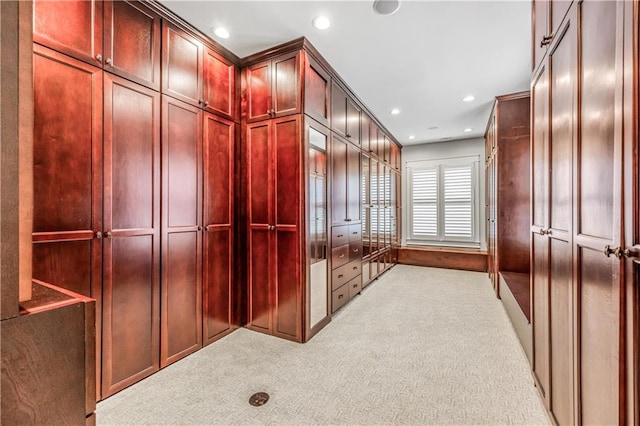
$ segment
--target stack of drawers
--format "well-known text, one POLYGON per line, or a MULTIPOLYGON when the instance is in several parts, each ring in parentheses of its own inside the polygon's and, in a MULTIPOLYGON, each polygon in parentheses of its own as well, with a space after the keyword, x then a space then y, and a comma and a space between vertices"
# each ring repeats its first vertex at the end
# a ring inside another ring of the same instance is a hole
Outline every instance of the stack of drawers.
POLYGON ((361 224, 350 224, 352 225, 337 226, 332 228, 332 253, 331 257, 332 265, 332 313, 335 312, 354 296, 360 292, 362 288, 362 277, 361 273, 362 263, 362 251, 361 228, 361 224))

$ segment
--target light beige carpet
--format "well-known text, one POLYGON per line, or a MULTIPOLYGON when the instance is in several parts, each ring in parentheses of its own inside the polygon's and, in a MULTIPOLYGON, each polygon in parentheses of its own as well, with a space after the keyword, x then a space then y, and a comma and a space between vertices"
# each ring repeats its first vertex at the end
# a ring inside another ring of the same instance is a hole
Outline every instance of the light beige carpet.
POLYGON ((486 274, 480 273, 399 265, 372 284, 338 313, 327 327, 306 344, 298 344, 242 329, 98 404, 97 424, 273 424, 351 424, 366 425, 389 424, 476 424, 499 425, 508 424, 547 425, 548 420, 533 384, 528 362, 499 300, 495 298, 486 274), (270 393, 270 401, 260 408, 248 405, 249 396, 258 391, 270 393))

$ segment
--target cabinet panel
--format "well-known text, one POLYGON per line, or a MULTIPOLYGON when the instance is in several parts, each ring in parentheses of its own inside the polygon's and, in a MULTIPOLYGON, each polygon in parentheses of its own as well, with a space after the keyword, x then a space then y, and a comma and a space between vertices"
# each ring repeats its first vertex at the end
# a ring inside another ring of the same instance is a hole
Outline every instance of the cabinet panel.
POLYGON ((162 279, 162 320, 161 363, 163 367, 187 355, 202 346, 202 236, 200 232, 202 215, 202 112, 197 108, 163 96, 163 117, 162 158, 163 182, 162 279))
POLYGON ((301 161, 300 152, 301 138, 300 119, 297 117, 275 120, 273 124, 275 159, 275 194, 276 200, 275 225, 298 225, 300 218, 300 165, 301 161))
POLYGON ((187 355, 202 346, 202 321, 201 316, 202 310, 202 287, 201 272, 202 268, 201 247, 201 238, 199 232, 172 232, 165 239, 163 250, 164 254, 162 284, 163 302, 161 360, 163 367, 187 355))
POLYGON ((363 153, 368 153, 370 150, 370 135, 371 119, 366 113, 362 113, 361 116, 361 138, 360 136, 361 141, 360 145, 363 153))
POLYGON ((532 4, 533 22, 533 68, 535 69, 542 59, 547 49, 547 44, 543 42, 544 38, 549 35, 549 0, 533 0, 532 4))
POLYGON ((92 269, 94 250, 101 252, 101 244, 96 244, 94 249, 94 243, 92 239, 72 240, 38 243, 33 243, 33 276, 37 279, 49 283, 55 283, 55 285, 89 297, 93 294, 92 283, 93 270, 92 269))
POLYGON ((331 78, 329 74, 307 54, 306 57, 305 82, 305 99, 304 112, 317 121, 327 127, 329 127, 329 114, 330 102, 331 78))
POLYGON ((160 150, 160 97, 158 93, 118 77, 104 74, 104 173, 105 177, 104 202, 104 228, 107 232, 104 247, 104 325, 103 396, 109 395, 158 370, 159 348, 160 226, 160 179, 159 172, 160 150), (132 259, 134 270, 127 262, 132 259))
POLYGON ((618 279, 619 260, 606 257, 599 251, 581 247, 578 258, 580 278, 579 300, 580 306, 580 321, 577 331, 580 336, 580 360, 581 415, 584 424, 619 424, 619 394, 620 384, 619 368, 620 356, 619 352, 620 342, 620 314, 619 291, 616 287, 618 279))
POLYGON ((272 189, 270 162, 270 126, 266 123, 259 123, 259 124, 248 126, 246 132, 247 137, 248 165, 248 194, 249 220, 252 225, 259 224, 269 225, 271 220, 269 216, 270 203, 269 194, 272 189), (267 186, 265 189, 265 182, 267 186))
POLYGON ((231 224, 233 213, 233 192, 235 124, 230 121, 220 119, 210 114, 204 114, 204 192, 205 196, 204 203, 205 212, 204 225, 223 224, 231 224))
POLYGON ((232 288, 232 256, 233 250, 232 229, 226 226, 207 230, 204 237, 204 292, 203 296, 204 300, 204 344, 208 344, 218 339, 231 330, 232 316, 231 306, 232 288))
POLYGON ((361 142, 360 120, 361 110, 357 104, 351 99, 347 97, 346 118, 347 122, 346 133, 346 137, 353 143, 359 146, 361 142))
POLYGON ((206 110, 213 113, 226 117, 230 119, 234 119, 235 113, 235 66, 230 62, 209 48, 204 48, 204 62, 203 67, 204 71, 203 82, 203 99, 206 110))
POLYGON ((249 308, 248 317, 249 327, 265 332, 271 331, 271 268, 269 260, 271 232, 266 227, 260 228, 253 226, 249 231, 249 308))
POLYGON ((274 111, 273 116, 276 117, 300 112, 300 106, 301 102, 300 97, 300 53, 295 52, 293 53, 279 57, 272 60, 273 83, 272 90, 272 104, 271 106, 274 111))
POLYGON ((269 110, 271 109, 271 104, 272 72, 271 61, 267 61, 261 63, 255 64, 245 68, 247 108, 247 120, 250 122, 270 118, 269 110))
POLYGON ((104 48, 105 70, 119 75, 156 90, 160 89, 160 53, 161 49, 160 34, 160 17, 140 3, 133 4, 123 1, 109 1, 104 3, 104 21, 105 25, 104 42, 104 48))
POLYGON ((550 347, 552 352, 550 365, 551 391, 550 410, 556 421, 560 424, 571 424, 573 400, 573 349, 573 311, 572 294, 573 290, 572 279, 572 255, 571 248, 568 242, 552 238, 550 245, 550 292, 549 296, 550 306, 549 320, 550 336, 550 347))
POLYGON ((349 170, 348 165, 348 143, 340 138, 332 134, 331 141, 331 172, 332 204, 331 215, 333 224, 340 224, 345 223, 348 217, 347 204, 347 182, 349 170))
POLYGON ((285 335, 291 338, 296 338, 300 336, 301 322, 301 312, 300 261, 300 248, 299 237, 297 229, 276 230, 276 251, 277 261, 276 266, 277 270, 276 274, 277 288, 276 296, 277 298, 277 304, 275 308, 276 322, 276 329, 274 334, 279 335, 285 335))
POLYGON ((109 280, 105 280, 103 296, 103 316, 102 395, 106 397, 151 374, 159 369, 159 277, 157 272, 158 264, 157 250, 159 246, 157 239, 152 235, 122 237, 105 240, 104 271, 111 271, 109 280))
POLYGON ((203 72, 202 65, 202 43, 187 33, 163 21, 163 33, 162 60, 163 64, 162 77, 163 81, 162 88, 163 94, 169 95, 175 98, 196 106, 200 105, 203 72))
POLYGON ((34 18, 33 23, 34 41, 68 55, 101 67, 101 61, 96 58, 103 53, 103 5, 101 0, 85 0, 65 1, 62 8, 58 2, 47 0, 35 0, 34 5, 34 18))
POLYGON ((347 133, 347 126, 346 122, 347 112, 347 96, 343 89, 334 81, 332 85, 331 102, 332 106, 331 111, 331 129, 344 137, 347 133))
POLYGON ((361 217, 360 202, 361 167, 360 151, 355 147, 350 144, 347 144, 347 217, 349 222, 354 221, 360 221, 361 217))
POLYGON ((549 341, 549 247, 549 241, 547 237, 532 233, 532 274, 532 325, 534 350, 533 363, 533 372, 540 392, 547 406, 549 395, 549 354, 550 350, 549 341))
POLYGON ((544 66, 533 85, 532 100, 533 124, 531 146, 532 176, 531 189, 532 211, 532 224, 536 226, 546 227, 548 223, 548 214, 547 201, 548 195, 546 191, 548 179, 548 152, 549 122, 548 99, 549 94, 548 79, 548 70, 544 66))

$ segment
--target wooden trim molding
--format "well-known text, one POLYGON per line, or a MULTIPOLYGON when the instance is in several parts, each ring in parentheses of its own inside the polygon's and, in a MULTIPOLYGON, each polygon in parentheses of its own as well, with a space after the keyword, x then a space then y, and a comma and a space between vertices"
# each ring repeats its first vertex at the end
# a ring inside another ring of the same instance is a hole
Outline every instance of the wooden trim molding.
POLYGON ((487 252, 477 250, 435 247, 413 247, 406 246, 398 248, 398 264, 444 268, 482 272, 487 272, 487 252))

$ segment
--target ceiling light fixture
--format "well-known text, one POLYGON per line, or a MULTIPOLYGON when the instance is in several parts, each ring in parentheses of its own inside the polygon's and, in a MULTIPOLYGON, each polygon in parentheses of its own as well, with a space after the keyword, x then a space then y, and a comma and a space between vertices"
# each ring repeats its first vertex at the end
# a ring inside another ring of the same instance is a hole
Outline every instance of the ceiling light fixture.
POLYGON ((312 20, 312 25, 316 28, 320 30, 324 30, 330 27, 330 21, 327 17, 323 16, 318 16, 312 20))
POLYGON ((394 13, 399 9, 400 5, 400 0, 374 0, 373 5, 373 10, 377 13, 381 15, 390 15, 394 13))
POLYGON ((408 138, 410 140, 414 140, 415 138, 415 136, 413 135, 409 135, 408 138))
POLYGON ((222 27, 219 27, 214 30, 214 34, 218 37, 224 39, 226 39, 230 37, 230 34, 227 29, 226 29, 222 27))
POLYGON ((464 132, 471 132, 472 130, 472 128, 466 128, 465 127, 464 132))
POLYGON ((400 112, 401 111, 397 108, 395 108, 390 111, 390 113, 393 115, 398 115, 400 112))
POLYGON ((464 102, 470 102, 476 99, 475 98, 473 95, 469 95, 465 97, 461 100, 464 102))

